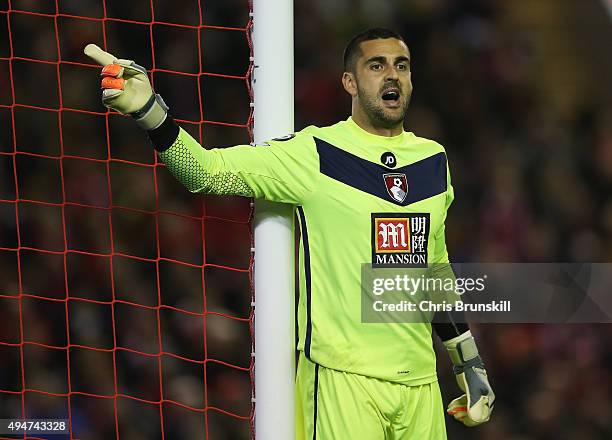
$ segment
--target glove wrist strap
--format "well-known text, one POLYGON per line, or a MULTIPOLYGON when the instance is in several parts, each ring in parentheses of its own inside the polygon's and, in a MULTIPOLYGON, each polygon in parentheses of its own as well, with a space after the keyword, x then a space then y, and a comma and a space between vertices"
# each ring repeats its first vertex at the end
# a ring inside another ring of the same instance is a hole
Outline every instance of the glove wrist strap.
POLYGON ((156 94, 152 94, 150 98, 144 106, 138 111, 131 114, 131 115, 142 129, 147 130, 152 130, 158 128, 163 123, 166 118, 168 110, 168 107, 165 103, 160 95, 156 94))
POLYGON ((447 349, 453 365, 458 366, 464 365, 470 361, 479 357, 475 341, 469 330, 468 331, 457 337, 443 343, 447 349))

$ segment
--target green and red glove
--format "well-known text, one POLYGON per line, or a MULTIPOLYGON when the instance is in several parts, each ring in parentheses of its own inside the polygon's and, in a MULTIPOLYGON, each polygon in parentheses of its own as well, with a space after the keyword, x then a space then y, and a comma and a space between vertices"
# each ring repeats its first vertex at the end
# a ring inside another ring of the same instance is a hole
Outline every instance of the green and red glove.
POLYGON ((124 114, 132 116, 142 129, 151 130, 160 126, 166 118, 168 109, 162 98, 153 91, 145 68, 131 60, 123 59, 118 59, 113 55, 103 50, 95 44, 88 44, 84 49, 84 53, 97 63, 103 66, 101 86, 102 90, 102 101, 105 106, 124 114))
POLYGON ((475 426, 487 422, 490 418, 495 400, 495 395, 489 383, 486 371, 477 349, 474 338, 469 330, 464 333, 443 343, 449 352, 457 382, 459 387, 465 394, 451 401, 446 411, 457 420, 469 427, 475 426))

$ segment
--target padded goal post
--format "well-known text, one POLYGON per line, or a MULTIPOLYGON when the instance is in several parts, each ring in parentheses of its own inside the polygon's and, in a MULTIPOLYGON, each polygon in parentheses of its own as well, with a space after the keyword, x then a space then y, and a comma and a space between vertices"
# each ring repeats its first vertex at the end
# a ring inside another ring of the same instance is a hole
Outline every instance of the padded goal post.
MULTIPOLYGON (((295 355, 294 234, 294 215, 292 206, 257 200, 255 207, 255 289, 256 293, 255 346, 255 390, 256 404, 255 431, 260 439, 295 439, 294 391, 295 373, 295 355)), ((294 132, 293 1, 281 0, 254 0, 254 30, 253 34, 254 52, 254 136, 257 143, 294 132)))

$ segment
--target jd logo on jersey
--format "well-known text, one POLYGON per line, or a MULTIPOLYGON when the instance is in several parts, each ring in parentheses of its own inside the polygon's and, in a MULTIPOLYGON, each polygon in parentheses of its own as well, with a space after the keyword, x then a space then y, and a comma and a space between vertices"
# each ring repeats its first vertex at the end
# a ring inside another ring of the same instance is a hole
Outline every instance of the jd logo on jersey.
POLYGON ((389 168, 393 168, 396 166, 397 162, 395 155, 391 152, 386 152, 381 155, 381 163, 385 166, 389 168))
POLYGON ((389 173, 387 174, 383 174, 383 177, 386 187, 388 193, 391 198, 398 203, 402 203, 406 197, 408 191, 408 187, 406 175, 402 173, 389 173))
POLYGON ((427 268, 427 248, 430 225, 430 213, 372 213, 372 267, 415 268, 427 268))

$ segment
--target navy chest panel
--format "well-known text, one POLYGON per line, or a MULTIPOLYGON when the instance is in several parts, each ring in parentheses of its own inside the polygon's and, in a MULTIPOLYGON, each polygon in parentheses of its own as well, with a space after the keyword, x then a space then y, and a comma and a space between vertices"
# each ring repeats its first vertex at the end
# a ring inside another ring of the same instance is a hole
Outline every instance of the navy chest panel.
POLYGON ((438 153, 414 163, 403 167, 390 169, 378 164, 362 159, 331 144, 315 137, 315 140, 320 161, 320 172, 328 177, 362 191, 401 206, 405 206, 445 192, 447 188, 446 155, 442 152, 438 153), (389 173, 400 174, 405 174, 407 183, 407 193, 402 202, 396 201, 389 195, 384 175, 389 173))

